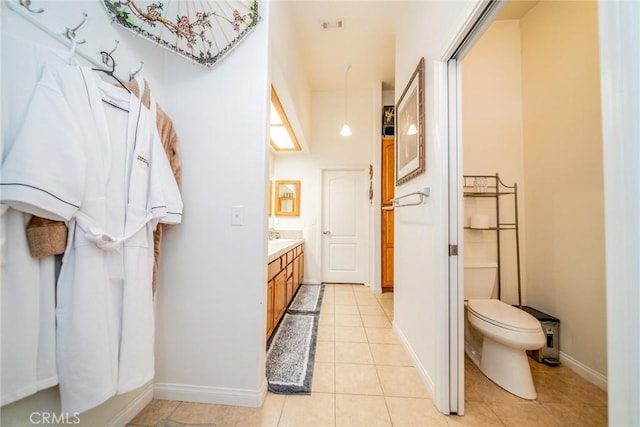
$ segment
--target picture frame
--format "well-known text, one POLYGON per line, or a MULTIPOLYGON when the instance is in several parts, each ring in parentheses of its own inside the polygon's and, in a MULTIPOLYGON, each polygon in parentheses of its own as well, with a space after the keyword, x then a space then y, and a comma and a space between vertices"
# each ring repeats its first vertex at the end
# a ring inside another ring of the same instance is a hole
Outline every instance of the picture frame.
POLYGON ((421 58, 416 68, 403 91, 396 105, 396 177, 396 185, 402 184, 425 172, 424 121, 424 58, 421 58))

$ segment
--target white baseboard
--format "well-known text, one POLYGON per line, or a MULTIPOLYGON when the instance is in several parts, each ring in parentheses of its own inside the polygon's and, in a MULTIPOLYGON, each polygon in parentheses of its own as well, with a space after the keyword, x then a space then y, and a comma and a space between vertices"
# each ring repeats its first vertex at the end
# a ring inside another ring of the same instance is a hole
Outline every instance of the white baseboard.
POLYGON ((608 391, 608 378, 600 373, 587 366, 563 352, 560 351, 560 362, 580 376, 603 390, 608 391))
POLYGON ((140 393, 137 397, 112 419, 108 426, 115 427, 125 426, 139 413, 153 400, 154 390, 153 382, 150 382, 144 385, 140 393))
POLYGON ((434 383, 406 338, 403 333, 394 321, 392 324, 393 329, 395 333, 398 337, 405 350, 408 354, 411 359, 421 378, 426 387, 428 392, 432 399, 435 394, 435 387, 434 383))
POLYGON ((260 407, 265 399, 267 390, 266 377, 261 387, 257 390, 229 388, 167 383, 155 383, 154 389, 153 398, 164 400, 173 400, 193 402, 252 407, 260 407))

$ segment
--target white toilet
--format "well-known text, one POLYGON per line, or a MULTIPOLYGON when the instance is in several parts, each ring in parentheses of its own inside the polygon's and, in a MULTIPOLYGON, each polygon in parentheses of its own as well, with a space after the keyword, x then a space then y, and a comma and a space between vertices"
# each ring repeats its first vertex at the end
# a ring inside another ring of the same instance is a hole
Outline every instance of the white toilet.
POLYGON ((526 351, 540 349, 545 343, 545 337, 539 321, 530 314, 495 298, 497 264, 493 262, 470 261, 465 263, 464 280, 465 314, 465 352, 487 377, 506 390, 524 399, 533 399, 537 396, 527 358, 526 351))

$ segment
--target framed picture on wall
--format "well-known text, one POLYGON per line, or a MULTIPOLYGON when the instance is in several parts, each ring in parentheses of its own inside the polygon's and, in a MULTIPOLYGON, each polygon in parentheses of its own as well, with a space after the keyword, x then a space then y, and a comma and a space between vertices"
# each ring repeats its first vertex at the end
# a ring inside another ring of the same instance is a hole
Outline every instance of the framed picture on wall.
POLYGON ((399 99, 396 108, 396 186, 406 182, 425 171, 424 140, 424 58, 421 59, 399 99))

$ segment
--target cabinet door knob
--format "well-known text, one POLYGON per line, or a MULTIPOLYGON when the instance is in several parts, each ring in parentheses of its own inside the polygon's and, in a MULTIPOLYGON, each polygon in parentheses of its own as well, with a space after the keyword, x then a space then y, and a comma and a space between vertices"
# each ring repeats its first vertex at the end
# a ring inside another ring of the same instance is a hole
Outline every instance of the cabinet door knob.
POLYGON ((324 232, 323 230, 323 235, 326 235, 327 236, 331 234, 330 230, 325 230, 324 232))

